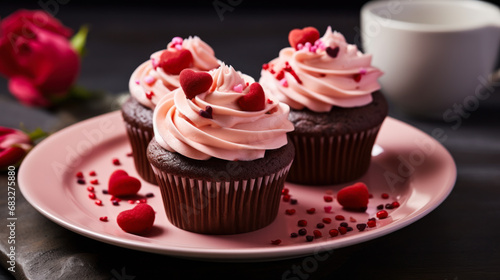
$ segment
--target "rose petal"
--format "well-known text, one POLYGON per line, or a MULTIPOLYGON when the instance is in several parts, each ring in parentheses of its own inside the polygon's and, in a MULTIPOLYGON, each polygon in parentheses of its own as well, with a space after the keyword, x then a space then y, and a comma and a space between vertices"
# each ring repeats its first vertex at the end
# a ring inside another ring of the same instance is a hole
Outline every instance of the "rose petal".
POLYGON ((0 169, 4 169, 11 165, 13 165, 19 162, 26 154, 26 153, 22 148, 16 147, 12 147, 1 151, 0 152, 0 169))
POLYGON ((25 105, 30 106, 49 106, 50 104, 49 100, 43 96, 41 92, 34 86, 32 82, 27 79, 23 77, 14 77, 9 80, 8 86, 9 90, 19 101, 25 105))

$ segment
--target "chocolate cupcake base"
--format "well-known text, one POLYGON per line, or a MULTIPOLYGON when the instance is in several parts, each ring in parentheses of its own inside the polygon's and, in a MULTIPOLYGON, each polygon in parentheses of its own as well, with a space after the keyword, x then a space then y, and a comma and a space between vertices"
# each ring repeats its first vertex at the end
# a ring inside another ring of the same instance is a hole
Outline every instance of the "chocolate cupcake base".
POLYGON ((352 108, 345 108, 333 107, 331 111, 326 113, 317 113, 307 109, 290 111, 289 119, 295 125, 295 130, 289 133, 289 137, 296 148, 296 154, 287 181, 305 185, 325 185, 338 184, 356 180, 366 173, 371 161, 371 152, 380 128, 388 112, 388 107, 385 97, 379 92, 375 92, 371 103, 365 106, 352 108))
POLYGON ((127 134, 131 145, 134 164, 139 175, 146 181, 156 185, 157 183, 155 175, 147 159, 147 147, 154 135, 152 122, 153 110, 152 110, 141 105, 137 100, 131 97, 123 104, 121 112, 126 126, 127 134))
POLYGON ((204 161, 190 159, 179 154, 166 151, 153 139, 148 148, 148 156, 158 181, 167 217, 172 224, 182 229, 193 232, 207 234, 235 234, 253 231, 265 227, 274 221, 277 215, 280 202, 281 193, 294 156, 294 148, 291 142, 279 149, 267 151, 264 158, 251 161, 227 161, 214 158, 204 161))

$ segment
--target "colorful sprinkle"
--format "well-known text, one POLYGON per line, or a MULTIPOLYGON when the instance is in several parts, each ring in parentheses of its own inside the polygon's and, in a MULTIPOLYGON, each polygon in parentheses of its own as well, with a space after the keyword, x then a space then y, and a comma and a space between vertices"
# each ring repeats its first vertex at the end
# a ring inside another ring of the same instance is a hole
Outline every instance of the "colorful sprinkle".
POLYGON ((339 220, 345 220, 345 217, 341 215, 337 215, 335 216, 335 220, 341 221, 339 220))
POLYGON ((112 158, 112 163, 115 165, 120 165, 121 164, 119 159, 118 158, 114 158, 113 160, 112 158))
POLYGON ((298 226, 303 227, 307 226, 307 221, 305 220, 299 220, 297 224, 298 226))
POLYGON ((153 84, 156 80, 156 78, 152 76, 148 75, 144 77, 144 82, 148 84, 149 85, 153 84))
POLYGON ((94 179, 89 182, 94 185, 95 185, 99 184, 98 179, 94 179))
POLYGON ((97 175, 95 171, 90 171, 89 174, 89 176, 96 176, 97 175))
POLYGON ((325 202, 332 202, 333 201, 333 197, 331 196, 324 195, 326 196, 323 197, 325 202))
POLYGON ((309 214, 314 214, 316 210, 315 208, 309 208, 311 209, 307 209, 306 212, 309 214))
POLYGON ((243 84, 239 84, 235 86, 234 85, 233 89, 235 92, 242 93, 243 89, 243 84))
POLYGON ((77 172, 76 175, 77 178, 83 178, 84 176, 82 172, 77 172))
POLYGON ((322 236, 322 235, 321 231, 317 230, 314 230, 313 233, 315 238, 323 237, 322 236))
POLYGON ((332 221, 332 220, 333 219, 326 217, 322 219, 322 222, 326 224, 330 224, 332 221))
POLYGON ((337 229, 331 229, 330 231, 329 229, 329 234, 331 237, 335 237, 338 236, 339 232, 337 229))
POLYGON ((331 58, 336 58, 338 56, 339 50, 340 50, 338 46, 334 47, 336 48, 327 47, 325 50, 328 56, 333 57, 331 58))
POLYGON ((376 213, 377 218, 382 219, 384 219, 388 217, 388 212, 384 210, 382 210, 376 213))
POLYGON ((100 200, 96 200, 95 203, 96 205, 101 206, 102 206, 102 201, 100 200))
POLYGON ((286 213, 284 214, 291 215, 295 214, 296 210, 294 209, 286 209, 285 212, 286 213))
POLYGON ((151 100, 153 96, 155 96, 154 92, 152 91, 148 92, 145 93, 147 99, 150 100, 151 100))
POLYGON ((211 106, 206 106, 205 110, 200 110, 199 112, 200 116, 204 118, 211 119, 213 118, 212 114, 213 110, 211 106))
POLYGON ((103 222, 107 222, 108 221, 108 217, 106 216, 102 216, 104 217, 100 217, 99 220, 103 222))
POLYGON ((275 239, 277 240, 271 240, 271 244, 274 245, 279 245, 282 241, 279 239, 275 239))
POLYGON ((333 206, 324 206, 324 211, 327 213, 331 213, 332 207, 333 206))
POLYGON ((88 186, 87 189, 89 192, 94 192, 95 190, 96 189, 92 186, 88 186))

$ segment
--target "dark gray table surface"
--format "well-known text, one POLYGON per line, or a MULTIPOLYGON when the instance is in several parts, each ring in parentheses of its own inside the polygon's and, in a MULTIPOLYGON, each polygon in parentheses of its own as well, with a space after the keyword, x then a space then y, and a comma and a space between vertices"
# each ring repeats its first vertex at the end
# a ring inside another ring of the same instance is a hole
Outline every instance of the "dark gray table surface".
MULTIPOLYGON (((20 191, 16 193, 18 224, 16 228, 16 273, 12 276, 7 270, 7 231, 3 229, 0 240, 1 277, 24 279, 321 279, 500 279, 500 148, 500 84, 496 83, 488 99, 480 102, 478 108, 461 117, 461 125, 440 120, 423 120, 404 115, 392 105, 390 116, 408 123, 430 134, 440 128, 447 137, 442 142, 454 158, 458 171, 456 184, 451 194, 439 207, 422 219, 400 230, 374 240, 336 250, 331 256, 306 273, 286 274, 303 264, 304 258, 266 262, 244 263, 225 263, 196 261, 136 251, 110 245, 84 237, 57 225, 44 217, 25 201, 20 191)), ((5 79, 0 80, 0 125, 16 127, 21 121, 30 129, 38 127, 54 131, 84 119, 117 109, 117 97, 126 92, 130 73, 154 51, 163 48, 173 36, 198 35, 213 47, 218 57, 245 73, 258 78, 261 65, 276 56, 278 50, 286 46, 288 30, 296 27, 315 26, 322 32, 330 25, 344 34, 348 41, 359 45, 359 6, 318 8, 288 9, 276 5, 271 9, 244 1, 231 1, 238 4, 233 10, 224 12, 222 21, 210 3, 205 9, 169 8, 165 5, 155 8, 128 5, 91 7, 78 5, 70 1, 39 1, 57 4, 57 18, 74 29, 85 23, 89 24, 90 32, 78 84, 87 88, 104 91, 98 102, 84 102, 68 104, 63 108, 49 110, 28 108, 20 105, 7 92, 5 79)), ((0 174, 0 218, 5 222, 7 215, 7 175, 0 174)), ((1 3, 0 18, 20 7, 1 3)), ((38 7, 31 3, 30 8, 38 7)))

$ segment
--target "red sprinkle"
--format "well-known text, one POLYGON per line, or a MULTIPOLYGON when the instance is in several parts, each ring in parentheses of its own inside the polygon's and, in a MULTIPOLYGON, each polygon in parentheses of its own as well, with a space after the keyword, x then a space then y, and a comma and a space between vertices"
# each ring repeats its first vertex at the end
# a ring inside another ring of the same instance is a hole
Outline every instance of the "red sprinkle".
POLYGON ((272 239, 271 244, 275 245, 279 245, 282 241, 279 239, 275 239, 277 240, 273 240, 272 239))
POLYGON ((269 68, 269 64, 265 63, 267 64, 263 64, 262 67, 263 70, 267 70, 269 68))
POLYGON ((296 210, 294 209, 286 209, 285 214, 290 215, 291 215, 295 214, 296 210))
POLYGON ((323 197, 325 202, 332 202, 333 201, 333 197, 331 196, 326 196, 326 195, 323 197))
POLYGON ((88 196, 89 198, 93 199, 97 198, 96 197, 95 193, 89 193, 88 196))
POLYGON ((307 209, 306 212, 309 214, 314 214, 316 210, 315 208, 309 208, 311 209, 307 209))
POLYGON ((146 92, 145 94, 147 99, 150 100, 151 100, 154 95, 155 95, 153 91, 149 91, 151 92, 146 92))
POLYGON ((349 218, 350 222, 356 222, 357 220, 353 217, 351 217, 349 218))
POLYGON ((89 174, 89 176, 96 176, 96 172, 94 171, 90 171, 89 174))
POLYGON ((102 205, 102 201, 100 200, 96 200, 95 203, 96 205, 101 206, 102 205))
POLYGON ((299 225, 297 226, 303 227, 307 226, 307 221, 305 220, 299 220, 297 224, 299 225))
POLYGON ((285 196, 284 194, 282 200, 285 202, 289 202, 291 197, 289 194, 285 194, 285 196))
POLYGON ((392 203, 392 207, 394 208, 398 208, 400 206, 399 202, 395 201, 392 203))
POLYGON ((116 165, 120 165, 121 164, 119 160, 120 159, 114 158, 112 161, 113 164, 116 165))
POLYGON ((99 183, 97 179, 96 179, 94 179, 89 182, 94 185, 100 184, 99 183))
POLYGON ((332 222, 331 218, 324 218, 322 219, 323 223, 328 224, 330 224, 332 222))
POLYGON ((368 227, 370 227, 371 228, 376 227, 376 221, 374 220, 369 220, 367 223, 368 227))
POLYGON ((271 99, 267 99, 267 103, 269 104, 273 104, 273 101, 271 99))
POLYGON ((282 195, 287 195, 289 193, 289 189, 288 188, 284 188, 283 190, 282 188, 282 195))
POLYGON ((84 176, 82 172, 77 172, 76 175, 77 178, 83 178, 84 176))
POLYGON ((317 238, 322 237, 322 235, 321 231, 317 230, 314 230, 313 233, 314 237, 317 238))
POLYGON ((347 233, 348 229, 346 227, 340 226, 338 229, 338 230, 342 235, 347 233))
POLYGON ((359 82, 361 79, 361 74, 357 73, 359 74, 355 74, 354 73, 353 78, 356 82, 359 82))
POLYGON ((382 219, 384 219, 388 217, 388 212, 386 210, 382 210, 376 213, 377 218, 382 219))
POLYGON ((128 200, 128 203, 131 204, 135 204, 136 201, 134 200, 128 200))
POLYGON ((102 216, 104 217, 100 217, 99 220, 105 222, 109 221, 108 220, 108 217, 106 216, 102 216))
POLYGON ((88 186, 87 189, 89 192, 94 192, 94 190, 95 190, 93 186, 88 186))
POLYGON ((331 237, 335 237, 338 236, 339 232, 337 229, 333 229, 329 230, 329 233, 331 237))
POLYGON ((335 220, 340 220, 338 221, 342 220, 345 220, 345 217, 341 215, 336 215, 335 218, 335 220))
POLYGON ((383 193, 382 192, 381 197, 385 199, 389 198, 389 194, 385 193, 383 193))

